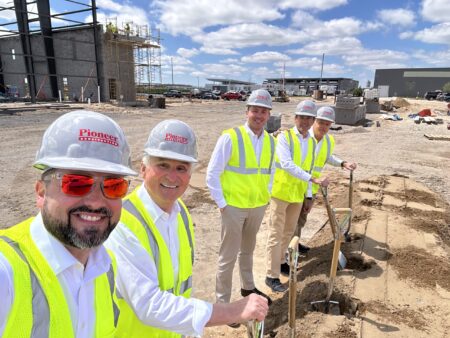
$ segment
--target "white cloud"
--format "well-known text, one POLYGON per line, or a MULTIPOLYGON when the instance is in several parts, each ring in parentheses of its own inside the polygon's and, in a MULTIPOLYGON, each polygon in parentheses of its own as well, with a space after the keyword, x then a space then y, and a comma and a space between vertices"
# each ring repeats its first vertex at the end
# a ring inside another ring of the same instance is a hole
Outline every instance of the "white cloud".
POLYGON ((240 62, 240 60, 235 58, 226 58, 228 59, 224 59, 218 62, 226 64, 232 63, 239 64, 240 62))
POLYGON ((446 22, 448 23, 443 23, 435 25, 429 28, 426 28, 420 31, 416 32, 414 38, 417 40, 427 43, 431 43, 446 44, 450 45, 450 22, 446 22))
POLYGON ((155 0, 153 4, 155 11, 159 18, 161 29, 173 35, 184 34, 188 35, 201 32, 203 28, 220 25, 229 25, 243 23, 253 23, 281 19, 284 15, 275 7, 276 1, 264 0, 249 0, 244 3, 237 0, 217 0, 213 2, 206 0, 155 0))
POLYGON ((247 63, 266 63, 280 61, 286 61, 290 59, 287 55, 278 52, 272 51, 264 51, 262 52, 257 52, 252 55, 242 57, 240 61, 247 63))
POLYGON ((163 65, 167 65, 170 67, 172 63, 175 67, 175 65, 189 65, 193 63, 189 60, 185 58, 180 56, 162 55, 161 58, 161 64, 163 65))
POLYGON ((346 5, 348 1, 346 0, 289 0, 282 0, 280 3, 280 7, 284 9, 290 8, 305 9, 310 9, 322 11, 330 9, 341 6, 346 5))
POLYGON ((195 48, 190 49, 182 48, 178 48, 177 53, 178 54, 183 57, 186 58, 190 58, 194 56, 199 54, 199 50, 195 48))
POLYGON ((342 57, 345 62, 347 66, 362 66, 366 67, 370 69, 385 68, 401 68, 407 66, 406 62, 410 59, 407 53, 389 50, 376 50, 362 49, 357 51, 350 55, 345 55, 342 57))
POLYGON ((415 21, 415 15, 413 11, 405 9, 397 8, 399 9, 385 9, 377 11, 377 16, 379 20, 388 25, 400 26, 405 27, 414 25, 415 21))
POLYGON ((225 48, 212 46, 203 46, 199 49, 203 52, 208 54, 219 55, 238 55, 239 53, 229 48, 225 48))
POLYGON ((401 39, 408 39, 414 37, 414 32, 410 31, 405 31, 401 33, 400 32, 399 37, 401 39))
POLYGON ((449 22, 450 20, 449 13, 450 9, 448 0, 423 0, 421 8, 421 14, 423 18, 429 21, 434 22, 449 22))
POLYGON ((241 48, 264 45, 269 46, 275 46, 288 45, 294 43, 300 43, 309 39, 307 35, 300 31, 287 28, 285 29, 276 26, 259 23, 260 24, 242 24, 230 26, 210 33, 204 33, 192 36, 192 39, 196 42, 204 44, 202 48, 215 49, 226 49, 241 48))
MULTIPOLYGON (((322 65, 322 58, 315 57, 301 58, 291 60, 284 63, 278 62, 274 65, 281 67, 285 64, 286 67, 295 68, 302 68, 309 71, 313 71, 320 72, 322 65)), ((344 67, 340 65, 332 63, 328 63, 324 62, 324 73, 332 74, 336 74, 343 73, 344 67)))
POLYGON ((306 44, 302 48, 294 50, 288 50, 289 53, 297 54, 314 55, 319 55, 323 53, 331 55, 337 55, 348 54, 358 50, 362 49, 362 44, 357 38, 353 37, 344 37, 342 38, 324 39, 306 44))
POLYGON ((316 39, 321 39, 324 37, 335 37, 352 36, 360 34, 367 31, 375 30, 382 27, 379 23, 369 21, 365 22, 351 17, 347 17, 323 21, 317 19, 307 12, 301 11, 296 11, 291 18, 293 27, 301 28, 303 33, 311 40, 316 39))
POLYGON ((201 64, 200 67, 204 73, 208 74, 208 77, 225 77, 229 78, 236 77, 240 77, 248 71, 248 68, 239 65, 231 64, 201 64))
POLYGON ((446 49, 448 50, 437 51, 419 50, 414 53, 413 56, 426 64, 436 67, 448 67, 448 60, 450 60, 450 49, 446 49))
MULTIPOLYGON (((147 15, 147 11, 139 7, 130 5, 128 1, 125 1, 122 3, 110 0, 97 0, 96 4, 99 8, 97 12, 97 21, 102 24, 106 24, 106 22, 111 21, 115 24, 117 22, 118 27, 121 28, 128 22, 132 22, 136 25, 149 25, 149 21, 147 15)), ((84 22, 92 22, 92 15, 88 15, 84 22)), ((144 35, 142 31, 140 35, 144 35)))

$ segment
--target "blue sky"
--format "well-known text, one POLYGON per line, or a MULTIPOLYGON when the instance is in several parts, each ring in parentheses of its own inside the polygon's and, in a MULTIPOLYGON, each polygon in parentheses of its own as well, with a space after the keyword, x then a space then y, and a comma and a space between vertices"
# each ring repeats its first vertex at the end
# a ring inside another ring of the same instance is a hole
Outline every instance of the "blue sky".
MULTIPOLYGON (((117 18, 118 23, 130 21, 140 25, 147 24, 154 29, 160 29, 162 41, 162 81, 171 84, 171 60, 173 60, 174 82, 196 85, 198 80, 202 86, 209 77, 237 79, 259 83, 269 77, 281 77, 285 66, 285 77, 320 77, 322 53, 325 53, 323 77, 348 77, 357 79, 363 87, 369 79, 373 84, 374 70, 378 68, 422 67, 450 67, 450 0, 412 0, 408 1, 384 0, 252 0, 246 1, 224 0, 157 0, 153 1, 135 0, 122 1, 108 0, 97 0, 99 21, 104 22, 106 17, 117 18)), ((51 1, 52 11, 59 12, 66 10, 68 5, 61 1, 51 1)), ((11 0, 0 0, 0 6, 11 0)))

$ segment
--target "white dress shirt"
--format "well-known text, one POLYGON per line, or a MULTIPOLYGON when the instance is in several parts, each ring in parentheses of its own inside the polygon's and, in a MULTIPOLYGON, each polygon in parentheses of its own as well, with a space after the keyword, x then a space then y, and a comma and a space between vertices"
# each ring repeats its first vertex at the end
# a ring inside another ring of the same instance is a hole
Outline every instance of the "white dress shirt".
MULTIPOLYGON (((38 214, 31 224, 30 229, 32 239, 55 274, 63 290, 69 309, 73 326, 74 336, 78 338, 91 337, 95 337, 95 324, 96 318, 95 307, 94 280, 100 275, 110 270, 111 259, 105 249, 101 246, 91 251, 87 262, 86 267, 80 262, 55 238, 48 232, 43 224, 41 214, 38 214)), ((5 329, 6 322, 14 299, 13 273, 8 260, 0 253, 0 297, 1 301, 0 310, 0 337, 5 329)))
MULTIPOLYGON (((227 204, 223 194, 220 178, 231 157, 232 149, 232 142, 229 134, 222 134, 219 138, 210 159, 207 170, 206 182, 212 197, 218 206, 220 208, 224 208, 227 204)), ((265 134, 264 131, 259 137, 248 127, 248 123, 245 123, 244 127, 250 138, 256 157, 259 166, 265 134)), ((268 187, 270 193, 272 189, 273 177, 275 169, 275 160, 273 160, 272 167, 272 172, 268 187)))
MULTIPOLYGON (((176 296, 159 288, 157 270, 154 260, 140 243, 138 239, 123 223, 119 223, 105 244, 108 248, 114 252, 117 260, 118 269, 117 288, 121 295, 131 307, 142 322, 147 325, 175 332, 184 335, 201 335, 205 326, 212 314, 212 304, 193 298, 187 299, 181 296, 176 296)), ((169 249, 175 271, 175 283, 178 275, 179 243, 177 232, 178 225, 177 216, 180 210, 176 202, 169 215, 160 209, 151 198, 143 185, 138 188, 137 193, 165 241, 169 249)))

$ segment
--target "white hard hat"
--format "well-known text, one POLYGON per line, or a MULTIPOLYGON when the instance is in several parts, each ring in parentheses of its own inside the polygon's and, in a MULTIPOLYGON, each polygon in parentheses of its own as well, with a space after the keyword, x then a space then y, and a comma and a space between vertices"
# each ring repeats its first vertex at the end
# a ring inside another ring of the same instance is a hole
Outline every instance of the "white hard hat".
POLYGON ((258 106, 267 108, 272 109, 272 99, 270 94, 267 90, 263 89, 253 90, 247 101, 246 105, 249 106, 258 106))
POLYGON ((125 135, 117 123, 110 118, 102 114, 90 111, 78 110, 62 115, 51 124, 44 133, 41 146, 37 152, 34 167, 41 170, 45 170, 53 168, 100 172, 121 175, 138 175, 131 168, 130 150, 125 135))
POLYGON ((147 155, 193 163, 199 162, 197 160, 197 152, 196 137, 190 126, 183 122, 178 120, 171 119, 169 120, 165 120, 159 123, 153 128, 145 145, 144 151, 147 155))
POLYGON ((297 106, 295 111, 295 115, 306 116, 316 117, 316 105, 313 101, 309 100, 303 100, 305 101, 301 101, 297 106))
POLYGON ((328 121, 335 123, 335 113, 334 109, 328 106, 324 106, 320 108, 319 108, 317 112, 317 117, 315 118, 328 121))

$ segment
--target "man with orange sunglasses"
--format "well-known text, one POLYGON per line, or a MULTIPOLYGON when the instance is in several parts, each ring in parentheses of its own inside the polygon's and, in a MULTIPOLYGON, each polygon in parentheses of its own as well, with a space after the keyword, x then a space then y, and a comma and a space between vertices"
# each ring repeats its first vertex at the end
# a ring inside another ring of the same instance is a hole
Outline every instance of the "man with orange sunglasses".
POLYGON ((120 219, 122 200, 128 189, 128 180, 124 177, 137 174, 130 168, 130 152, 124 133, 113 120, 101 114, 87 111, 74 111, 60 117, 51 124, 45 133, 33 166, 41 171, 41 176, 35 185, 36 201, 40 211, 37 216, 0 232, 0 337, 114 337, 119 313, 115 289, 114 276, 115 264, 102 245, 120 219))

